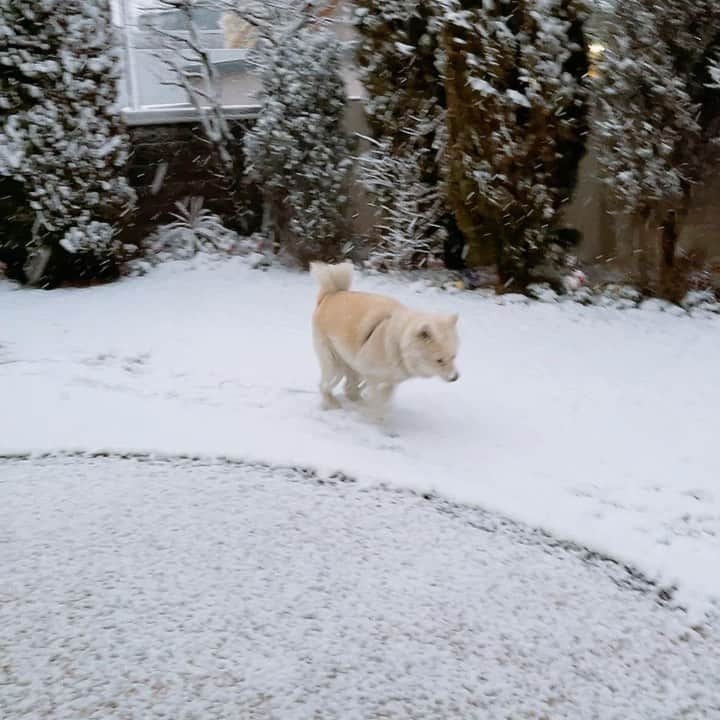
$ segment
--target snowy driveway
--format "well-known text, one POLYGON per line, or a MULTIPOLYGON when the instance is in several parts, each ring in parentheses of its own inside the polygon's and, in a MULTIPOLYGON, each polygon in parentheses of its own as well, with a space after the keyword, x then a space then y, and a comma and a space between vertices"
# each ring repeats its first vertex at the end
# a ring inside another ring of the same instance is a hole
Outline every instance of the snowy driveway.
POLYGON ((208 720, 365 720, 370 718, 488 720, 518 718, 561 720, 714 720, 720 717, 720 636, 710 627, 690 631, 683 614, 658 604, 656 592, 625 587, 631 578, 613 563, 584 561, 581 554, 546 542, 539 534, 486 513, 412 495, 345 482, 325 482, 291 471, 222 463, 61 457, 0 462, 0 716, 4 720, 137 719, 208 720))
POLYGON ((321 413, 315 391, 318 373, 310 342, 309 321, 316 292, 309 277, 276 269, 261 273, 233 261, 188 272, 173 264, 140 278, 104 287, 50 292, 19 290, 0 282, 0 453, 78 449, 200 454, 340 470, 370 482, 435 491, 448 498, 492 509, 630 563, 675 591, 675 599, 701 618, 720 596, 720 457, 718 450, 720 319, 676 317, 664 312, 612 310, 568 304, 503 305, 471 293, 456 295, 384 279, 359 277, 357 287, 391 293, 423 309, 460 312, 460 382, 449 386, 436 381, 411 382, 399 389, 393 420, 397 436, 387 436, 351 412, 321 413))

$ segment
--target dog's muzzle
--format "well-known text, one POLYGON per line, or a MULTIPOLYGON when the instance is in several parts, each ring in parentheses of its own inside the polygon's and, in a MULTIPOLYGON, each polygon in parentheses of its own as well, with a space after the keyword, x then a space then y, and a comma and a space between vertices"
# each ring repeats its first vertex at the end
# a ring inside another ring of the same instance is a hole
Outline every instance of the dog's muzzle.
POLYGON ((455 372, 453 375, 448 378, 448 382, 456 382, 459 378, 460 377, 459 373, 455 372))

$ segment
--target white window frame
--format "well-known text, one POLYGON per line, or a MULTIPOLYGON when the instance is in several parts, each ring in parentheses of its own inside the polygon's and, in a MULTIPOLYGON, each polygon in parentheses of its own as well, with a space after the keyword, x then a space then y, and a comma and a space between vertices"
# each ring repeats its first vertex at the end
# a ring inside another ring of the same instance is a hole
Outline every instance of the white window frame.
MULTIPOLYGON (((137 64, 137 49, 134 43, 134 37, 137 26, 134 19, 133 0, 115 0, 122 39, 121 68, 121 81, 124 85, 127 101, 121 110, 128 125, 148 125, 172 122, 192 122, 198 119, 197 111, 189 100, 174 103, 144 104, 141 99, 139 78, 137 64)), ((224 109, 227 117, 233 119, 256 118, 260 107, 256 104, 244 104, 242 105, 225 105, 224 109)))

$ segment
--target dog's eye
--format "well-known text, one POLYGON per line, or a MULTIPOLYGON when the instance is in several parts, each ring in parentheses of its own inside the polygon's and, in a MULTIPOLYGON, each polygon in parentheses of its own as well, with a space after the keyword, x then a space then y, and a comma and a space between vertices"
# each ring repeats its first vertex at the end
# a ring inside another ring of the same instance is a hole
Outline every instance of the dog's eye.
POLYGON ((437 359, 437 361, 436 361, 438 365, 443 365, 445 361, 442 359, 437 359))

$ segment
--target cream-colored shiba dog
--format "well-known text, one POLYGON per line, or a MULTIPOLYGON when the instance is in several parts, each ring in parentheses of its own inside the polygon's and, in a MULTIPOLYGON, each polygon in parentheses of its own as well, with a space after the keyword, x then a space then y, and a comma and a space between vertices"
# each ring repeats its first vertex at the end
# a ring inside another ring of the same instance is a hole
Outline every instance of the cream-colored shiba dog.
POLYGON ((352 263, 329 265, 322 263, 311 263, 311 271, 320 287, 312 323, 314 345, 321 369, 320 389, 323 407, 327 409, 340 407, 333 391, 344 378, 346 396, 351 400, 359 400, 364 394, 373 417, 382 419, 395 388, 399 383, 414 377, 438 377, 453 383, 460 377, 455 365, 458 347, 457 324, 458 316, 422 313, 409 309, 394 299, 380 295, 350 291, 353 273, 352 263))

